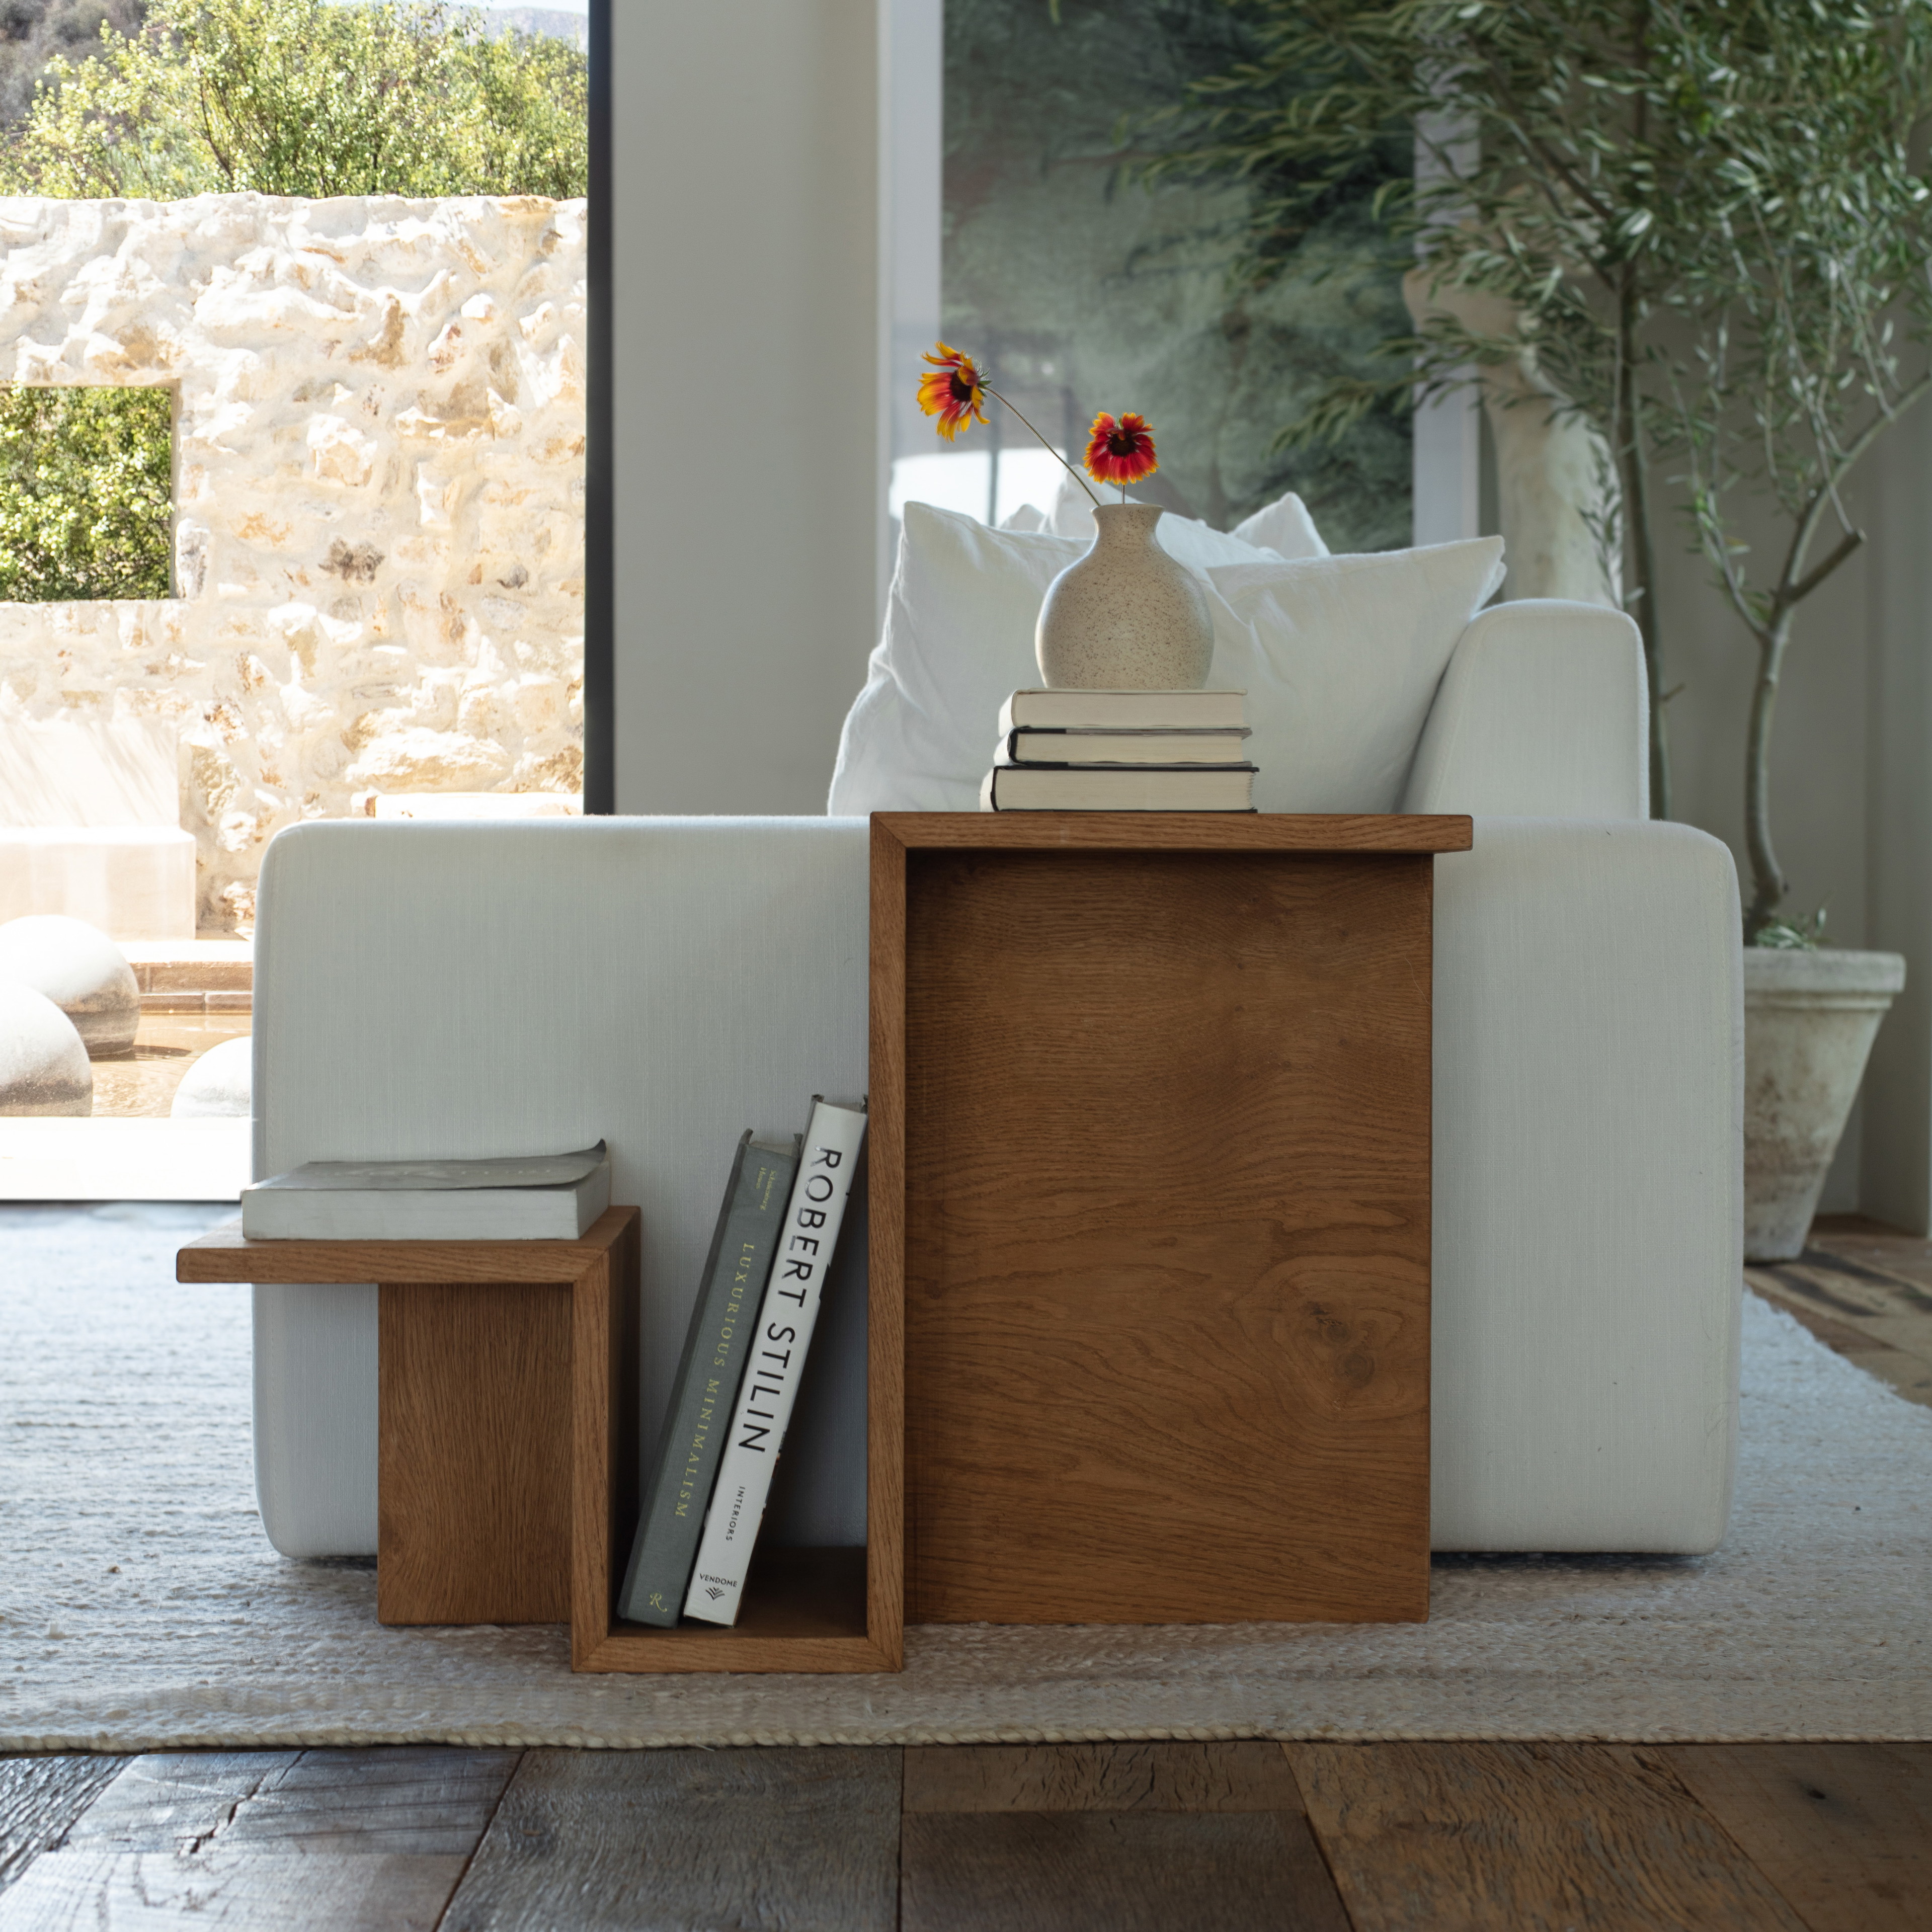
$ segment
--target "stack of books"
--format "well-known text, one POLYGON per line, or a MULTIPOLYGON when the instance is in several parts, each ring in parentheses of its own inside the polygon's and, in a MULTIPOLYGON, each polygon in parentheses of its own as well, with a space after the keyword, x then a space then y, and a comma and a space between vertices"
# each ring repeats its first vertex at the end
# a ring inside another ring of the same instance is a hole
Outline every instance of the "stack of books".
POLYGON ((650 1474, 618 1604, 620 1617, 669 1628, 685 1617, 728 1626, 735 1624, 773 1474, 794 1404, 855 1175, 867 1120, 863 1103, 846 1106, 815 1096, 806 1133, 783 1141, 741 1137, 728 1181, 650 1474))
POLYGON ((1014 692, 1002 710, 994 763, 982 786, 981 808, 992 811, 1057 810, 1252 812, 1255 766, 1246 758, 1244 691, 1023 689, 1014 692))

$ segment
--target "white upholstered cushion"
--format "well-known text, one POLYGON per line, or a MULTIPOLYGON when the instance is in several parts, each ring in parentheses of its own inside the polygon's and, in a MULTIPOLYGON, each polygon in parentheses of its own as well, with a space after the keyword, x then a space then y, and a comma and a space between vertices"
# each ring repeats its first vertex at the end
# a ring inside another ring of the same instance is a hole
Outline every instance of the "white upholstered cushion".
MULTIPOLYGON (((1501 540, 1484 538, 1421 550, 1281 562, 1262 560, 1204 566, 1215 626, 1214 685, 1246 690, 1257 805, 1266 811, 1389 811, 1395 807, 1444 667, 1464 628, 1502 580, 1501 540)), ((998 709, 1012 689, 1037 683, 1034 629, 1047 584, 1085 548, 1078 541, 1041 533, 989 530, 968 517, 908 502, 884 634, 844 726, 827 808, 836 816, 884 809, 972 810, 994 750, 998 709)))
MULTIPOLYGON (((255 1172, 264 1176, 314 1158, 487 1156, 610 1142, 614 1200, 640 1206, 644 1228, 645 1439, 653 1438, 740 1131, 801 1132, 813 1094, 866 1091, 868 919, 867 827, 813 819, 590 820, 502 824, 336 822, 295 827, 272 842, 262 870, 256 955, 255 1172)), ((297 1556, 373 1552, 376 1526, 376 1308, 373 1288, 316 1286, 255 1289, 257 1488, 265 1528, 279 1550, 297 1556)), ((862 1542, 863 1204, 854 1202, 803 1402, 847 1417, 830 1429, 802 1407, 787 1448, 787 1491, 772 1505, 780 1540, 862 1542)))
POLYGON ((1432 1541, 1436 1550, 1708 1551, 1722 1537, 1729 1510, 1736 1442, 1742 1235, 1742 1005, 1738 906, 1734 862, 1720 842, 1679 824, 1478 818, 1473 850, 1437 860, 1435 928, 1432 1541))
POLYGON ((1648 817, 1648 705, 1640 634, 1628 615, 1598 605, 1552 600, 1525 600, 1492 606, 1472 621, 1456 646, 1431 710, 1406 790, 1402 808, 1408 812, 1600 819, 1648 817))

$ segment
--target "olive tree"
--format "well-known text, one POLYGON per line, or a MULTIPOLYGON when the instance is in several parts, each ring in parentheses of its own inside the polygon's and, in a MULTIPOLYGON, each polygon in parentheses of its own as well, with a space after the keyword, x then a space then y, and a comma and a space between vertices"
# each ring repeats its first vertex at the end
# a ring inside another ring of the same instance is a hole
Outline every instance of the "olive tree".
POLYGON ((1925 393, 1922 343, 1932 220, 1920 137, 1932 100, 1932 8, 1914 0, 1234 0, 1257 26, 1256 58, 1197 85, 1171 122, 1165 169, 1234 173, 1254 184, 1245 272, 1263 277, 1325 202, 1401 142, 1416 142, 1421 166, 1378 190, 1381 217, 1412 242, 1426 283, 1502 298, 1513 321, 1503 333, 1478 333, 1446 308, 1388 348, 1402 362, 1385 379, 1336 384, 1289 436, 1333 435, 1373 408, 1408 406, 1506 361, 1527 358, 1610 451, 1617 514, 1606 542, 1622 556, 1625 603, 1642 630, 1652 701, 1653 809, 1670 808, 1656 550, 1659 496, 1678 494, 1759 658, 1747 751, 1751 937, 1790 932, 1770 828, 1768 762, 1775 694, 1797 608, 1862 541, 1844 512, 1844 483, 1882 430, 1925 393), (1779 554, 1761 565, 1737 533, 1740 493, 1768 494, 1786 525, 1779 554))

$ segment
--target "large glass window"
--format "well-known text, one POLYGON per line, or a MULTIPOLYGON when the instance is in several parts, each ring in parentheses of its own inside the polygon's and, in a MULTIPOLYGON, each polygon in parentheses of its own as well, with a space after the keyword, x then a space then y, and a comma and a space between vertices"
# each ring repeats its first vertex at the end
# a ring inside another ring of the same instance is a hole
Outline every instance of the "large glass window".
MULTIPOLYGON (((1138 494, 1226 529, 1291 488, 1304 496, 1333 549, 1381 549, 1411 541, 1411 437, 1405 418, 1371 417, 1338 444, 1284 448, 1278 440, 1336 374, 1386 374, 1375 346, 1407 328, 1398 257, 1371 219, 1366 195, 1343 202, 1295 248, 1284 270, 1258 287, 1237 274, 1256 187, 1228 178, 1142 184, 1135 164, 1158 153, 1166 136, 1154 117, 1184 101, 1190 82, 1226 70, 1247 52, 1243 15, 1212 0, 945 0, 941 325, 946 339, 981 355, 1019 409, 1064 450, 1076 448, 1095 411, 1139 410, 1155 426, 1162 466, 1138 494)), ((997 410, 994 424, 956 452, 898 442, 892 505, 914 496, 998 521, 1026 500, 1045 508, 1056 488, 1056 466, 997 410)))

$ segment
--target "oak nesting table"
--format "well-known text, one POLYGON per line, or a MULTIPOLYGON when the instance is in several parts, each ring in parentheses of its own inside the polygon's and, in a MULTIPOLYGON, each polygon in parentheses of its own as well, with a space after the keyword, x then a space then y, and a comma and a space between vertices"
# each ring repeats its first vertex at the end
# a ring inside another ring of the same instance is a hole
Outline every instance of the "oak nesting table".
POLYGON ((638 1511, 639 1213, 614 1207, 578 1241, 247 1241, 232 1222, 179 1250, 183 1282, 379 1283, 379 1618, 387 1624, 571 1621, 572 1667, 597 1671, 890 1671, 902 1667, 904 1622, 1152 1623, 1420 1620, 1428 1615, 1432 904, 1434 855, 1469 848, 1472 821, 1462 816, 980 813, 875 814, 872 820, 866 1547, 760 1553, 736 1628, 616 1624, 614 1592, 638 1511))
POLYGON ((1434 854, 1471 846, 1467 817, 1022 812, 878 814, 872 820, 871 1256, 874 1299, 904 1307, 905 1617, 910 1622, 1132 1623, 1418 1620, 1428 1616, 1432 908, 1434 854))
MULTIPOLYGON (((580 1534, 575 1512, 598 1507, 592 1416, 623 1432, 629 1453, 616 1466, 628 1472, 635 1461, 635 1388, 640 1243, 636 1208, 611 1208, 578 1240, 248 1240, 235 1221, 180 1250, 176 1276, 182 1282, 379 1284, 378 1619, 390 1624, 574 1622, 573 1545, 608 1546, 611 1537, 580 1534)), ((608 1469, 601 1484, 608 1516, 613 1484, 608 1469)))

